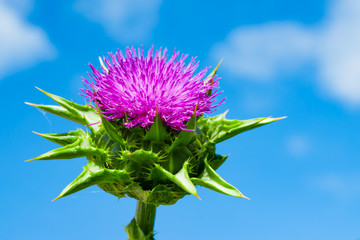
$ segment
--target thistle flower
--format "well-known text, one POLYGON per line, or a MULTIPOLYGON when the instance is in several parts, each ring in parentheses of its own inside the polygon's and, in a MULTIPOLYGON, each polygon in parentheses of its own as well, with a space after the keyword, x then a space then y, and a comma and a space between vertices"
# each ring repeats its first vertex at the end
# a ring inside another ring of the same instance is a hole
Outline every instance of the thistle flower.
POLYGON ((214 103, 218 88, 217 67, 205 78, 207 68, 194 75, 198 65, 193 57, 188 65, 184 63, 187 55, 182 55, 178 61, 179 52, 175 52, 168 61, 165 49, 162 55, 160 50, 153 55, 153 49, 145 57, 142 50, 127 49, 125 58, 121 52, 110 54, 110 58, 104 58, 105 64, 102 63, 102 73, 90 64, 93 74, 89 76, 92 81, 84 80, 87 85, 83 91, 88 99, 95 104, 83 106, 41 90, 61 106, 47 105, 27 104, 75 122, 87 127, 86 131, 81 129, 59 134, 37 134, 62 146, 30 160, 47 160, 86 157, 87 163, 80 175, 64 189, 56 199, 64 197, 94 185, 119 198, 127 196, 138 199, 137 215, 126 228, 130 239, 152 240, 156 206, 167 205, 173 204, 186 195, 191 194, 198 197, 196 184, 226 195, 246 198, 241 192, 218 175, 216 171, 228 157, 216 153, 215 145, 245 131, 253 129, 281 119, 268 117, 245 120, 226 120, 226 112, 213 117, 206 117, 202 114, 214 111, 215 107, 224 102, 214 103))
POLYGON ((105 63, 100 71, 90 64, 93 73, 88 75, 92 81, 84 80, 88 86, 83 91, 91 102, 96 102, 107 120, 112 121, 128 118, 129 122, 124 120, 124 125, 129 128, 140 127, 149 127, 153 124, 156 113, 156 108, 161 119, 165 124, 176 130, 182 130, 186 127, 184 123, 190 119, 197 105, 196 116, 200 116, 206 113, 210 113, 212 109, 223 103, 223 101, 215 105, 211 105, 215 102, 214 98, 221 92, 217 93, 218 87, 218 78, 213 77, 205 79, 207 68, 194 75, 199 63, 193 57, 186 66, 185 61, 188 55, 182 55, 178 61, 179 53, 175 51, 168 61, 167 48, 162 53, 161 48, 155 52, 155 56, 153 56, 153 47, 149 50, 146 57, 142 49, 127 48, 125 56, 120 50, 114 54, 110 53, 108 58, 103 59, 105 63))

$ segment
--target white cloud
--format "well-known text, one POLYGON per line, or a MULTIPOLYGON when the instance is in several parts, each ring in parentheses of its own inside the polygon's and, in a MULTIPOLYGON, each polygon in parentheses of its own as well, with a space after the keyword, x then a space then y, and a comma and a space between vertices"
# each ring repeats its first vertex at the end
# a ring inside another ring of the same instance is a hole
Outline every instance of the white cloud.
POLYGON ((1 20, 0 29, 0 79, 12 73, 31 67, 41 61, 53 59, 56 54, 56 50, 49 40, 44 30, 27 22, 25 15, 32 9, 32 2, 23 0, 10 1, 0 0, 0 22, 1 20))
POLYGON ((216 44, 213 49, 212 54, 215 58, 224 57, 224 68, 239 76, 260 80, 273 79, 281 73, 292 71, 304 64, 314 63, 317 67, 319 84, 325 92, 348 106, 360 106, 360 0, 334 0, 328 10, 326 17, 319 24, 309 27, 296 22, 276 22, 259 25, 240 27, 232 31, 223 42, 216 44))
POLYGON ((101 24, 109 36, 120 42, 141 42, 145 40, 150 36, 153 29, 157 24, 158 20, 158 14, 161 2, 161 0, 106 0, 102 1, 94 0, 78 0, 75 4, 75 9, 91 21, 101 24))
POLYGON ((27 15, 30 13, 34 6, 34 1, 32 0, 0 0, 0 2, 4 2, 6 5, 22 15, 27 15))
POLYGON ((287 68, 292 68, 301 63, 310 57, 313 50, 313 34, 309 32, 299 24, 291 22, 286 23, 271 23, 264 25, 248 27, 241 27, 234 30, 228 35, 226 41, 214 46, 213 53, 214 57, 221 56, 225 57, 223 67, 235 74, 244 77, 254 78, 257 80, 266 80, 273 77, 281 71, 287 68), (293 56, 297 57, 295 60, 293 56))

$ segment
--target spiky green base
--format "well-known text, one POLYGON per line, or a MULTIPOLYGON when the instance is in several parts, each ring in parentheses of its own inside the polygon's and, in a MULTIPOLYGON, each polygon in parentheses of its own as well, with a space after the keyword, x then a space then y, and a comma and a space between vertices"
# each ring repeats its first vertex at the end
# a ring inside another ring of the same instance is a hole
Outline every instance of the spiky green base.
POLYGON ((62 106, 28 104, 86 126, 90 131, 78 130, 62 134, 38 134, 41 136, 62 146, 31 160, 67 159, 81 157, 86 157, 88 162, 83 171, 77 178, 64 189, 56 199, 69 195, 93 185, 97 185, 103 190, 120 198, 127 196, 137 199, 143 204, 154 206, 174 204, 178 200, 186 195, 191 194, 198 197, 195 185, 199 185, 227 195, 246 198, 241 192, 227 182, 214 171, 223 164, 227 157, 215 153, 215 145, 242 132, 259 127, 278 120, 273 118, 259 118, 247 120, 229 120, 225 118, 225 113, 211 118, 203 117, 196 117, 196 107, 194 107, 194 114, 187 123, 187 131, 176 132, 163 124, 159 116, 155 117, 154 122, 150 129, 140 128, 126 129, 122 121, 132 121, 127 118, 114 122, 108 122, 95 107, 79 105, 55 95, 42 91, 62 106))

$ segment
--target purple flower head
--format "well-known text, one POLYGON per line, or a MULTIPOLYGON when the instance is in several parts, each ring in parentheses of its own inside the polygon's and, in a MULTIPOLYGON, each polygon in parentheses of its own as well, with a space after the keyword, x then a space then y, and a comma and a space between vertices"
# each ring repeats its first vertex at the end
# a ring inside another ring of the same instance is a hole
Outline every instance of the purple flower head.
POLYGON ((157 108, 160 117, 165 124, 176 130, 185 129, 185 123, 190 119, 197 105, 196 115, 199 116, 216 110, 212 110, 224 102, 222 101, 212 106, 215 101, 214 97, 218 95, 218 78, 205 78, 208 67, 196 74, 194 73, 198 66, 198 64, 193 57, 186 66, 185 61, 188 55, 181 55, 178 61, 179 52, 174 52, 169 60, 166 48, 162 53, 160 48, 153 57, 153 47, 149 50, 146 57, 142 48, 137 50, 133 48, 126 48, 125 57, 121 51, 117 51, 115 54, 109 53, 109 57, 103 59, 105 63, 100 71, 90 64, 93 75, 89 74, 91 81, 84 79, 86 88, 83 91, 91 102, 96 102, 107 120, 112 121, 123 119, 124 125, 128 128, 139 127, 147 127, 151 126, 155 117, 157 108))

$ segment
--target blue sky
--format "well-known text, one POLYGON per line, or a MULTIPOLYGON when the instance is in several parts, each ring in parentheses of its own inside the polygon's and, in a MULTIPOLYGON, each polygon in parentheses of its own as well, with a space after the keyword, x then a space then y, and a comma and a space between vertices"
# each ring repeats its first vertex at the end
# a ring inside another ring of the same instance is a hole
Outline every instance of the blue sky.
POLYGON ((302 0, 208 1, 120 0, 88 1, 82 0, 64 1, 0 0, 0 99, 3 105, 0 121, 1 161, 0 227, 1 239, 17 240, 28 239, 44 240, 53 239, 127 239, 122 227, 134 217, 136 201, 128 198, 119 200, 95 187, 57 201, 50 201, 81 172, 85 159, 23 163, 24 161, 57 147, 30 132, 65 132, 81 127, 75 124, 24 105, 25 101, 37 103, 52 104, 51 100, 34 88, 35 86, 83 104, 85 100, 79 95, 82 85, 81 76, 86 76, 89 61, 98 66, 98 56, 130 46, 159 47, 175 48, 198 58, 201 67, 214 66, 224 57, 219 73, 226 103, 217 113, 230 109, 228 117, 242 119, 265 116, 289 116, 284 120, 240 135, 217 148, 219 153, 231 155, 228 160, 219 170, 220 174, 252 200, 231 198, 199 187, 201 200, 188 196, 172 206, 159 206, 155 227, 158 239, 238 239, 261 240, 265 239, 288 240, 360 240, 360 154, 359 150, 360 134, 360 3, 356 0, 302 0))

